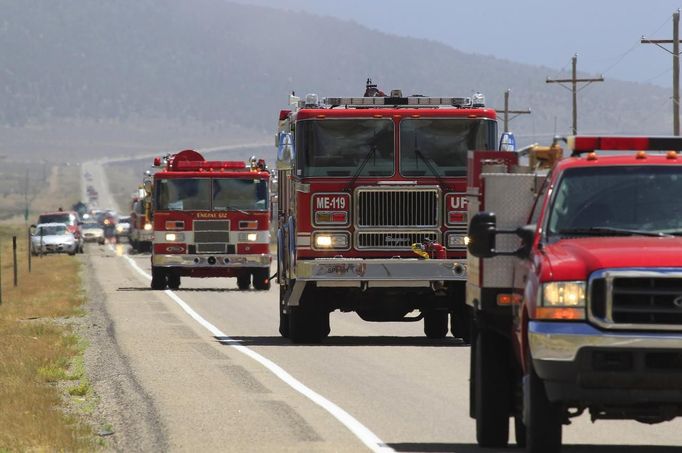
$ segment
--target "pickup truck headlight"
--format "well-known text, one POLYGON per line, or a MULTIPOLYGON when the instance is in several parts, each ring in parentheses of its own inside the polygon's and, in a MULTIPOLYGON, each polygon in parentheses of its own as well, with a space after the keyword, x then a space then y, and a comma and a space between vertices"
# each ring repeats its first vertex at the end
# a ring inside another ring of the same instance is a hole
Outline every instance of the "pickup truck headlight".
POLYGON ((546 319, 584 319, 586 299, 585 295, 586 289, 586 283, 583 281, 562 281, 560 282, 554 282, 544 283, 541 288, 541 294, 540 303, 536 310, 536 317, 546 319))

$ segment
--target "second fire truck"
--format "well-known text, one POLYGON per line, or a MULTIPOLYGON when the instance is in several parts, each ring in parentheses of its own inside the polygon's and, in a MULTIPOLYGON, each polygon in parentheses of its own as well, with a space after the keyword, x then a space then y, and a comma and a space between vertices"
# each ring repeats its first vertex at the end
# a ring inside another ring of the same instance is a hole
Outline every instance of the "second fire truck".
POLYGON ((494 150, 497 144, 496 110, 485 107, 482 94, 464 98, 405 97, 398 89, 387 95, 369 81, 364 96, 352 98, 327 98, 320 101, 316 95, 290 99, 294 109, 280 111, 278 137, 278 276, 280 287, 280 333, 294 342, 316 342, 330 334, 329 313, 335 310, 355 312, 365 321, 424 321, 424 333, 430 338, 444 338, 448 331, 448 320, 454 336, 468 340, 468 323, 465 311, 466 253, 464 241, 467 225, 466 202, 466 170, 468 150, 494 150))
POLYGON ((185 150, 173 155, 155 159, 154 165, 162 169, 153 175, 153 212, 154 238, 152 252, 152 289, 178 289, 182 276, 197 277, 236 277, 239 289, 248 289, 252 282, 256 290, 266 290, 270 288, 269 272, 271 257, 269 250, 270 243, 269 220, 269 173, 263 160, 237 161, 207 161, 197 151, 185 150))

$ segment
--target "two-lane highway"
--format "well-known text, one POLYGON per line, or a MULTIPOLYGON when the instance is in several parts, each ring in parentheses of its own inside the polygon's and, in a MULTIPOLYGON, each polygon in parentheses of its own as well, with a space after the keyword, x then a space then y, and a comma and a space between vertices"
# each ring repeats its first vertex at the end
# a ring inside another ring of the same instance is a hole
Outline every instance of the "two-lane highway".
MULTIPOLYGON (((468 386, 469 348, 452 338, 433 342, 423 336, 422 323, 367 323, 353 314, 333 313, 331 319, 332 335, 321 345, 293 345, 278 335, 278 290, 275 284, 270 291, 238 291, 235 279, 183 279, 180 291, 153 291, 149 289, 150 260, 148 255, 127 255, 127 244, 114 247, 89 246, 87 256, 90 303, 107 317, 106 340, 114 344, 123 366, 96 355, 88 363, 101 369, 94 371, 95 390, 100 391, 105 414, 113 422, 113 447, 125 450, 222 451, 444 451, 467 452, 482 451, 475 444, 475 424, 468 416, 468 386), (108 388, 121 376, 128 374, 133 386, 113 386, 119 404, 108 404, 108 388), (153 437, 155 443, 133 443, 126 437, 134 431, 137 438, 153 437), (114 367, 103 376, 101 367, 114 367)), ((674 446, 682 445, 682 421, 649 426, 629 421, 601 421, 593 425, 585 415, 564 429, 565 452, 639 452, 656 453, 677 450, 674 446)))

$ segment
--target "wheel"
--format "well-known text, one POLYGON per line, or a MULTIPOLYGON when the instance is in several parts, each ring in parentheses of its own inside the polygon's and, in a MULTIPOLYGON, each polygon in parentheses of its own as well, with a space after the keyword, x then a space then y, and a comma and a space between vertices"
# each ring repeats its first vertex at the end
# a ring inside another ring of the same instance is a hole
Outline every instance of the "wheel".
POLYGON ((284 313, 284 306, 286 305, 285 294, 285 287, 280 285, 280 294, 279 301, 280 299, 279 308, 279 331, 280 335, 284 338, 289 338, 289 317, 287 313, 284 313))
POLYGON ((237 276, 237 284, 239 289, 242 290, 248 290, 250 285, 251 278, 251 274, 249 273, 244 273, 246 274, 241 274, 237 276))
POLYGON ((548 453, 560 451, 562 442, 562 408, 559 404, 550 402, 547 396, 544 384, 532 367, 532 362, 529 358, 530 372, 524 378, 524 409, 523 413, 526 430, 526 444, 528 453, 548 453))
POLYGON ((269 290, 271 285, 269 275, 269 268, 258 268, 252 273, 252 277, 253 285, 256 290, 269 290))
POLYGON ((98 239, 98 243, 99 245, 103 245, 105 244, 105 240, 104 239, 100 239, 99 241, 98 239))
POLYGON ((431 339, 442 339, 447 335, 448 329, 448 311, 429 311, 424 314, 424 332, 427 337, 431 339))
POLYGON ((167 279, 168 288, 172 290, 178 290, 181 284, 181 279, 180 275, 172 274, 168 274, 167 279))
POLYGON ((300 305, 298 306, 292 306, 288 307, 289 329, 289 337, 293 343, 317 343, 321 342, 323 335, 320 321, 320 311, 313 307, 300 305))
POLYGON ((475 356, 475 379, 474 392, 476 420, 476 434, 478 444, 482 447, 504 447, 508 444, 509 430, 509 420, 512 395, 511 374, 509 369, 508 360, 510 352, 506 340, 496 333, 486 329, 479 329, 471 354, 475 356))
POLYGON ((71 256, 75 256, 77 251, 77 249, 71 252, 68 252, 68 255, 71 256))
POLYGON ((461 338, 465 344, 471 344, 472 337, 471 330, 472 319, 471 308, 464 303, 459 303, 451 314, 450 327, 453 336, 457 338, 461 338))
POLYGON ((165 290, 167 283, 167 277, 166 272, 164 269, 152 266, 152 271, 151 290, 165 290))

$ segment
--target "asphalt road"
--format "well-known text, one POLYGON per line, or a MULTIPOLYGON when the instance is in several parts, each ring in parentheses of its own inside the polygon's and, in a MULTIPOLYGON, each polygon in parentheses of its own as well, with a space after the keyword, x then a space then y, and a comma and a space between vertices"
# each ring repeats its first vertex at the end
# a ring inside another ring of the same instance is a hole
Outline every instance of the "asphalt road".
MULTIPOLYGON (((90 306, 106 318, 106 341, 116 344, 114 352, 90 352, 89 367, 96 367, 95 389, 101 393, 103 411, 113 425, 112 448, 128 451, 310 451, 491 452, 476 447, 474 422, 468 416, 468 382, 469 348, 452 338, 436 342, 424 338, 421 323, 367 323, 353 314, 332 313, 330 338, 321 346, 292 345, 277 334, 277 285, 269 291, 238 291, 235 279, 183 279, 180 291, 150 291, 149 286, 149 255, 126 256, 128 246, 122 243, 114 247, 90 245, 87 251, 90 306), (110 392, 109 379, 129 381, 110 392)), ((565 452, 632 452, 657 453, 680 450, 674 446, 682 445, 682 420, 650 426, 628 421, 600 421, 594 424, 584 415, 564 429, 565 452)))

